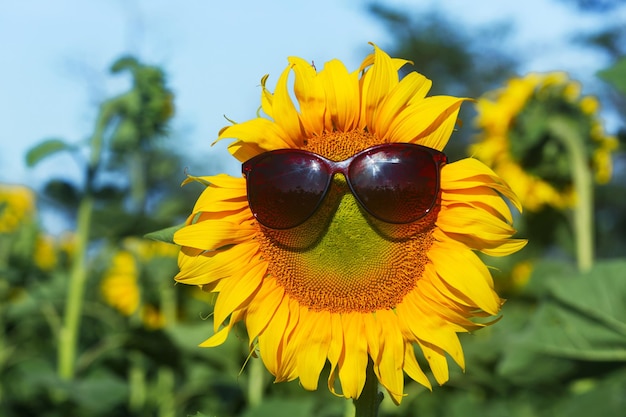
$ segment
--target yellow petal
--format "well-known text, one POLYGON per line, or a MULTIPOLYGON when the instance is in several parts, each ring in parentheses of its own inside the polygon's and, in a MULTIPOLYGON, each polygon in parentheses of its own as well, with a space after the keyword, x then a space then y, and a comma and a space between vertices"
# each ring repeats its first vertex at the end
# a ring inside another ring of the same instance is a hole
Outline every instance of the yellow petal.
POLYGON ((416 359, 413 346, 412 344, 407 343, 405 346, 404 364, 403 366, 404 370, 410 378, 419 383, 427 388, 432 391, 432 386, 428 378, 419 365, 416 359))
POLYGON ((382 385, 386 388, 394 402, 399 405, 403 396, 404 384, 403 362, 404 360, 404 343, 399 326, 397 314, 390 310, 381 310, 376 312, 376 319, 381 330, 381 341, 382 349, 380 359, 375 369, 382 385))
POLYGON ((374 314, 362 314, 363 324, 365 332, 365 337, 367 341, 368 352, 374 363, 378 363, 380 359, 381 343, 381 324, 377 320, 374 314))
POLYGON ((280 345, 285 337, 285 330, 287 326, 289 315, 289 311, 288 304, 280 301, 276 310, 273 316, 266 316, 265 319, 269 321, 258 337, 259 345, 259 349, 261 353, 261 357, 266 367, 271 373, 277 377, 277 382, 287 379, 280 373, 281 355, 280 345))
POLYGON ((219 346, 225 342, 229 334, 230 328, 228 327, 224 327, 217 332, 212 336, 203 342, 198 346, 203 347, 207 347, 207 348, 219 346))
MULTIPOLYGON (((362 72, 368 67, 374 65, 376 56, 375 52, 368 55, 362 62, 358 71, 362 72)), ((396 72, 402 67, 407 64, 413 64, 413 62, 405 59, 397 58, 391 58, 391 60, 393 67, 396 72)), ((368 43, 377 49, 377 45, 371 42, 368 43)))
POLYGON ((304 134, 297 111, 291 99, 288 88, 288 78, 293 66, 289 65, 280 76, 275 89, 272 110, 272 117, 278 126, 284 130, 286 137, 290 139, 292 147, 301 147, 304 134))
POLYGON ((415 91, 413 95, 409 100, 407 104, 410 106, 414 106, 415 105, 424 99, 432 86, 432 82, 431 80, 416 72, 413 72, 420 76, 425 78, 421 79, 422 83, 419 87, 419 89, 415 91))
POLYGON ((326 63, 319 76, 326 92, 326 109, 328 116, 326 130, 349 131, 357 126, 359 119, 359 108, 354 104, 360 101, 359 95, 358 74, 355 72, 350 74, 342 62, 338 60, 333 60, 326 63))
POLYGON ((529 240, 523 239, 510 239, 505 243, 493 248, 486 248, 480 249, 483 253, 490 256, 499 257, 506 256, 514 253, 520 250, 526 246, 529 240))
POLYGON ((462 250, 458 247, 446 247, 440 243, 434 243, 427 255, 431 261, 439 277, 458 292, 460 298, 473 305, 493 315, 497 314, 501 303, 499 298, 493 290, 493 282, 489 271, 476 255, 468 249, 462 250))
POLYGON ((261 79, 262 94, 261 95, 261 107, 264 113, 271 118, 273 118, 273 94, 268 90, 266 86, 268 78, 269 78, 269 74, 265 74, 261 79))
POLYGON ((312 312, 307 309, 301 309, 301 324, 300 334, 298 339, 299 351, 297 359, 297 370, 300 377, 300 382, 303 387, 308 390, 316 390, 318 385, 319 377, 326 360, 331 340, 330 312, 326 311, 312 312))
POLYGON ((468 188, 460 190, 442 190, 441 205, 458 204, 464 204, 475 209, 479 209, 487 212, 510 224, 514 223, 509 207, 504 200, 501 195, 494 190, 485 186, 481 187, 468 188))
POLYGON ((199 197, 194 207, 193 212, 210 211, 219 211, 214 208, 219 204, 226 204, 230 208, 227 210, 235 210, 244 208, 247 204, 246 189, 234 188, 225 188, 214 186, 208 186, 199 197))
MULTIPOLYGON (((442 297, 442 293, 439 290, 433 283, 432 279, 423 279, 416 291, 419 297, 423 298, 425 302, 429 302, 429 308, 441 317, 448 321, 448 328, 456 332, 465 332, 475 330, 485 326, 483 324, 471 322, 467 317, 471 317, 475 311, 474 307, 469 308, 452 301, 446 297, 442 297)), ((431 266, 424 272, 434 273, 431 266)))
POLYGON ((241 272, 242 276, 228 278, 224 280, 224 288, 221 289, 214 308, 214 325, 217 326, 221 325, 232 311, 239 309, 246 299, 252 295, 259 287, 266 272, 268 266, 266 261, 260 261, 252 266, 245 273, 241 272))
POLYGON ((444 95, 440 100, 445 101, 443 102, 458 100, 444 110, 435 122, 424 131, 420 135, 417 139, 416 143, 435 149, 442 150, 447 144, 452 134, 457 123, 458 114, 462 103, 468 99, 454 97, 446 99, 444 95))
POLYGON ((457 289, 451 286, 445 281, 437 275, 435 268, 432 264, 428 264, 424 269, 430 274, 434 274, 430 280, 430 282, 436 290, 439 295, 436 299, 447 306, 449 308, 467 317, 478 316, 480 312, 474 302, 470 301, 460 293, 457 289))
POLYGON ((255 143, 240 141, 240 140, 234 142, 228 146, 228 150, 239 162, 244 162, 251 158, 267 151, 261 147, 255 143))
POLYGON ((497 191, 509 199, 520 212, 522 212, 522 208, 518 198, 504 181, 483 163, 473 158, 466 158, 446 165, 442 168, 441 175, 441 186, 442 190, 464 189, 487 186, 497 191))
POLYGON ((257 233, 257 229, 250 224, 237 225, 228 221, 209 221, 188 225, 177 231, 174 235, 174 242, 179 245, 186 246, 208 250, 213 250, 218 249, 227 245, 236 244, 248 241, 257 233))
POLYGON ((275 280, 269 277, 264 280, 264 284, 260 287, 258 292, 254 298, 250 303, 246 311, 246 326, 249 339, 251 343, 266 327, 284 298, 284 288, 276 285, 275 280))
POLYGON ((300 119, 305 130, 307 136, 320 135, 324 132, 325 124, 325 119, 326 97, 322 82, 317 76, 316 70, 311 64, 300 58, 290 57, 289 61, 293 66, 295 76, 294 87, 294 92, 299 104, 300 112, 300 119))
MULTIPOLYGON (((188 219, 187 224, 192 224, 211 221, 228 221, 235 225, 241 225, 246 222, 249 223, 255 220, 248 206, 238 210, 218 211, 207 211, 195 213, 188 219)), ((210 207, 217 207, 223 203, 215 203, 217 205, 210 207)), ((228 208, 232 208, 232 206, 228 204, 228 208)))
POLYGON ((243 310, 236 310, 232 315, 229 324, 217 332, 212 336, 203 342, 198 346, 203 347, 208 347, 206 348, 215 347, 221 345, 227 338, 229 333, 233 326, 243 318, 244 314, 243 310))
POLYGON ((251 263, 253 258, 257 253, 259 248, 257 243, 253 242, 236 245, 226 250, 214 251, 198 254, 194 256, 190 256, 186 254, 187 250, 181 250, 178 260, 178 264, 180 271, 175 277, 175 280, 191 285, 204 285, 229 276, 240 273, 244 265, 251 263))
POLYGON ((361 106, 360 127, 363 128, 373 125, 380 104, 386 96, 398 83, 398 73, 390 57, 383 51, 374 45, 374 63, 363 75, 361 79, 361 106))
POLYGON ((418 344, 422 350, 422 351, 437 382, 442 385, 449 380, 449 371, 444 352, 439 348, 424 342, 418 342, 418 344))
POLYGON ((451 233, 464 234, 488 241, 504 241, 514 234, 515 230, 507 223, 489 214, 470 207, 460 206, 442 206, 436 222, 437 226, 447 233, 451 233))
POLYGON ((417 97, 425 95, 427 90, 426 88, 428 79, 422 75, 416 72, 411 72, 397 84, 384 100, 377 112, 376 118, 371 127, 371 131, 381 137, 385 137, 390 126, 403 108, 405 108, 411 100, 415 100, 417 97))
POLYGON ((198 177, 190 175, 187 175, 187 180, 184 181, 190 180, 200 182, 208 186, 212 186, 220 188, 239 189, 245 193, 246 185, 245 179, 240 177, 235 177, 225 174, 219 174, 212 176, 200 176, 198 177))
POLYGON ((364 387, 366 374, 366 367, 368 362, 367 347, 367 340, 361 336, 364 334, 363 323, 361 313, 350 312, 341 315, 345 347, 343 360, 340 360, 339 373, 343 394, 345 397, 355 399, 359 397, 364 387))
POLYGON ((282 352, 281 361, 279 368, 280 374, 288 381, 295 380, 299 375, 297 371, 297 355, 299 351, 299 345, 296 343, 297 333, 300 324, 300 312, 305 308, 299 305, 297 301, 288 297, 284 297, 288 300, 289 316, 288 323, 285 332, 287 336, 283 343, 281 348, 282 352))
MULTIPOLYGON (((257 118, 245 122, 232 125, 223 130, 218 137, 217 142, 226 138, 233 138, 237 139, 237 143, 242 142, 266 151, 277 149, 290 148, 296 147, 295 143, 287 131, 284 130, 283 126, 263 118, 257 118)), ((231 145, 228 149, 232 152, 231 145)))
POLYGON ((419 301, 409 295, 396 307, 398 316, 413 333, 418 339, 439 347, 449 354, 461 368, 464 368, 464 355, 457 334, 447 320, 436 315, 435 311, 428 311, 427 305, 421 306, 419 301))
POLYGON ((385 141, 394 142, 407 142, 416 143, 436 149, 443 150, 455 125, 458 111, 465 98, 445 96, 433 96, 421 100, 410 106, 403 109, 391 122, 387 131, 384 136, 385 141))
POLYGON ((482 236, 471 235, 460 233, 447 232, 438 227, 433 233, 433 237, 439 241, 454 241, 471 249, 480 251, 490 256, 503 256, 511 254, 523 248, 528 242, 523 239, 518 239, 502 238, 502 236, 498 236, 494 239, 482 236))
POLYGON ((335 381, 338 373, 337 366, 344 352, 344 339, 343 328, 340 315, 336 314, 331 314, 330 333, 331 331, 331 342, 328 351, 328 358, 330 365, 330 370, 328 380, 328 389, 335 395, 339 395, 335 389, 335 381))

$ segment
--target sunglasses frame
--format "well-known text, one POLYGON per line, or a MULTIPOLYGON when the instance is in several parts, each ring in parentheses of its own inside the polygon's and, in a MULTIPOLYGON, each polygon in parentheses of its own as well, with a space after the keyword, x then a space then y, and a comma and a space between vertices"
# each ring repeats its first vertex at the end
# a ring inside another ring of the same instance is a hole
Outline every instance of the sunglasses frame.
POLYGON ((351 192, 361 207, 373 217, 384 222, 394 224, 409 224, 421 219, 430 213, 436 202, 440 192, 441 182, 441 169, 447 162, 447 156, 441 151, 421 145, 405 142, 394 142, 371 146, 342 161, 334 161, 313 152, 302 149, 294 149, 290 148, 268 151, 253 157, 242 164, 242 175, 246 178, 247 194, 249 206, 255 218, 264 226, 270 229, 281 230, 294 228, 309 220, 319 208, 329 191, 332 180, 337 173, 343 174, 351 192), (436 169, 435 178, 436 185, 433 195, 433 200, 427 209, 419 216, 409 221, 395 221, 383 218, 378 214, 372 212, 368 206, 363 202, 354 188, 349 173, 351 165, 354 160, 391 148, 396 150, 409 149, 418 149, 431 157, 436 169), (324 189, 314 208, 309 215, 295 224, 284 227, 278 227, 266 224, 258 218, 258 211, 253 208, 254 204, 250 201, 251 189, 249 177, 258 163, 269 157, 282 154, 295 155, 305 155, 313 161, 319 161, 329 173, 324 189))

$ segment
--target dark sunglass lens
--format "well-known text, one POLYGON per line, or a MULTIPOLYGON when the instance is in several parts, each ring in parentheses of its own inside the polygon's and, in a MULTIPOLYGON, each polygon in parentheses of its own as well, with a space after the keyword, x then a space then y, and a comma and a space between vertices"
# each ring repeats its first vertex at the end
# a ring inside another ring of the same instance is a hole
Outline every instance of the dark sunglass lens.
POLYGON ((433 155, 427 151, 418 147, 398 147, 376 150, 371 153, 365 153, 352 163, 349 174, 354 192, 364 207, 373 215, 381 220, 391 223, 409 223, 417 220, 429 212, 435 202, 439 188, 438 183, 438 165, 435 161, 433 155))
POLYGON ((267 227, 275 229, 285 229, 294 227, 306 221, 313 213, 323 198, 330 176, 325 166, 316 158, 308 154, 293 152, 271 153, 254 164, 250 168, 246 173, 248 198, 251 209, 258 221, 267 227))

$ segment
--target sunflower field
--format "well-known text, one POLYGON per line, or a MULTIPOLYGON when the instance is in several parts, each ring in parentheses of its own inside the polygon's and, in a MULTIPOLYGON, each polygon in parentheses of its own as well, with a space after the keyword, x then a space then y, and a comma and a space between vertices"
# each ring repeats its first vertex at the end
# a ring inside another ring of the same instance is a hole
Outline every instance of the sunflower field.
MULTIPOLYGON (((168 146, 169 125, 175 114, 176 97, 164 71, 130 56, 119 58, 110 69, 133 80, 127 92, 101 102, 92 132, 82 141, 46 138, 26 154, 26 163, 36 171, 42 161, 70 155, 81 168, 80 182, 51 177, 40 191, 21 184, 0 184, 0 416, 243 417, 452 416, 464 417, 625 416, 626 405, 626 135, 605 129, 600 98, 583 93, 583 86, 564 72, 530 73, 509 78, 472 99, 430 92, 434 82, 414 68, 409 60, 373 45, 358 68, 348 68, 340 59, 314 65, 308 59, 289 57, 284 73, 261 78, 259 102, 241 104, 260 109, 257 118, 227 125, 213 140, 229 142, 225 156, 243 163, 242 176, 205 175, 206 167, 168 146), (50 209, 72 220, 73 230, 58 235, 48 234, 40 211, 50 209)), ((623 58, 599 74, 623 112, 626 101, 626 62, 623 58)))

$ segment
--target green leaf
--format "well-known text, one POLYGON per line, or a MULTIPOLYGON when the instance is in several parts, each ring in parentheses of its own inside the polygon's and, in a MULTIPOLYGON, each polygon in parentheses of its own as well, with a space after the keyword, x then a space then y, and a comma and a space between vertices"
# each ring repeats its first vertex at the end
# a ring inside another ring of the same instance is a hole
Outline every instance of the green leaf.
POLYGON ((593 269, 587 273, 569 276, 562 276, 551 279, 548 284, 549 298, 544 302, 535 315, 527 336, 536 350, 553 355, 573 359, 599 361, 626 361, 626 280, 623 275, 626 268, 626 260, 598 262, 593 269))
POLYGON ((542 301, 531 318, 528 326, 509 347, 499 367, 500 374, 518 382, 533 382, 551 380, 570 371, 575 361, 626 361, 626 281, 623 277, 626 266, 625 259, 598 263, 590 272, 584 274, 558 275, 544 277, 547 281, 547 295, 542 301))
POLYGON ((243 415, 243 417, 263 417, 267 416, 280 417, 286 417, 299 416, 304 417, 309 416, 313 416, 313 403, 311 399, 279 399, 271 398, 264 401, 256 407, 248 409, 243 415))
POLYGON ((73 146, 68 144, 60 139, 49 139, 40 143, 29 150, 26 155, 26 162, 29 167, 32 167, 38 163, 43 159, 54 154, 55 153, 66 150, 72 150, 75 148, 73 146))
POLYGON ((83 195, 82 191, 77 186, 66 180, 62 179, 52 179, 45 184, 44 189, 44 194, 62 207, 73 211, 78 205, 83 195))
POLYGON ((107 370, 101 370, 97 369, 94 373, 80 380, 73 382, 69 393, 72 399, 83 409, 91 415, 104 415, 116 406, 123 405, 128 396, 129 388, 122 380, 107 370))
POLYGON ((173 226, 163 229, 145 234, 144 236, 145 238, 163 242, 170 243, 174 244, 174 236, 175 232, 181 229, 185 224, 178 224, 180 225, 173 226))
MULTIPOLYGON (((523 294, 535 296, 535 297, 544 296, 550 292, 549 284, 553 278, 560 279, 568 279, 571 275, 576 275, 577 271, 575 267, 570 263, 552 260, 544 260, 534 264, 532 273, 526 286, 523 290, 523 294)), ((548 225, 544 223, 544 230, 548 225)), ((546 220, 555 220, 550 218, 546 220)))
POLYGON ((616 62, 613 66, 606 69, 598 72, 598 76, 602 79, 610 84, 615 88, 622 93, 626 95, 626 57, 622 57, 621 59, 616 62))
POLYGON ((138 67, 139 63, 135 57, 131 56, 123 56, 114 62, 111 68, 111 73, 117 73, 124 70, 129 69, 134 69, 138 67))
MULTIPOLYGON (((575 343, 577 339, 572 339, 572 346, 576 346, 577 351, 575 355, 581 359, 588 359, 587 355, 591 355, 594 360, 621 360, 626 361, 626 280, 623 275, 626 270, 626 260, 614 260, 597 263, 590 272, 576 276, 566 286, 553 281, 549 285, 551 293, 557 302, 561 304, 563 310, 572 309, 572 318, 582 325, 587 324, 589 328, 575 328, 577 336, 586 336, 588 340, 575 343), (591 341, 591 345, 586 344, 591 341)), ((561 346, 559 351, 569 352, 569 346, 561 346)))
POLYGON ((626 396, 623 395, 626 390, 626 368, 622 368, 601 379, 582 379, 573 384, 570 395, 561 399, 556 405, 553 416, 558 417, 586 417, 595 415, 600 416, 617 416, 622 415, 626 409, 626 396))

